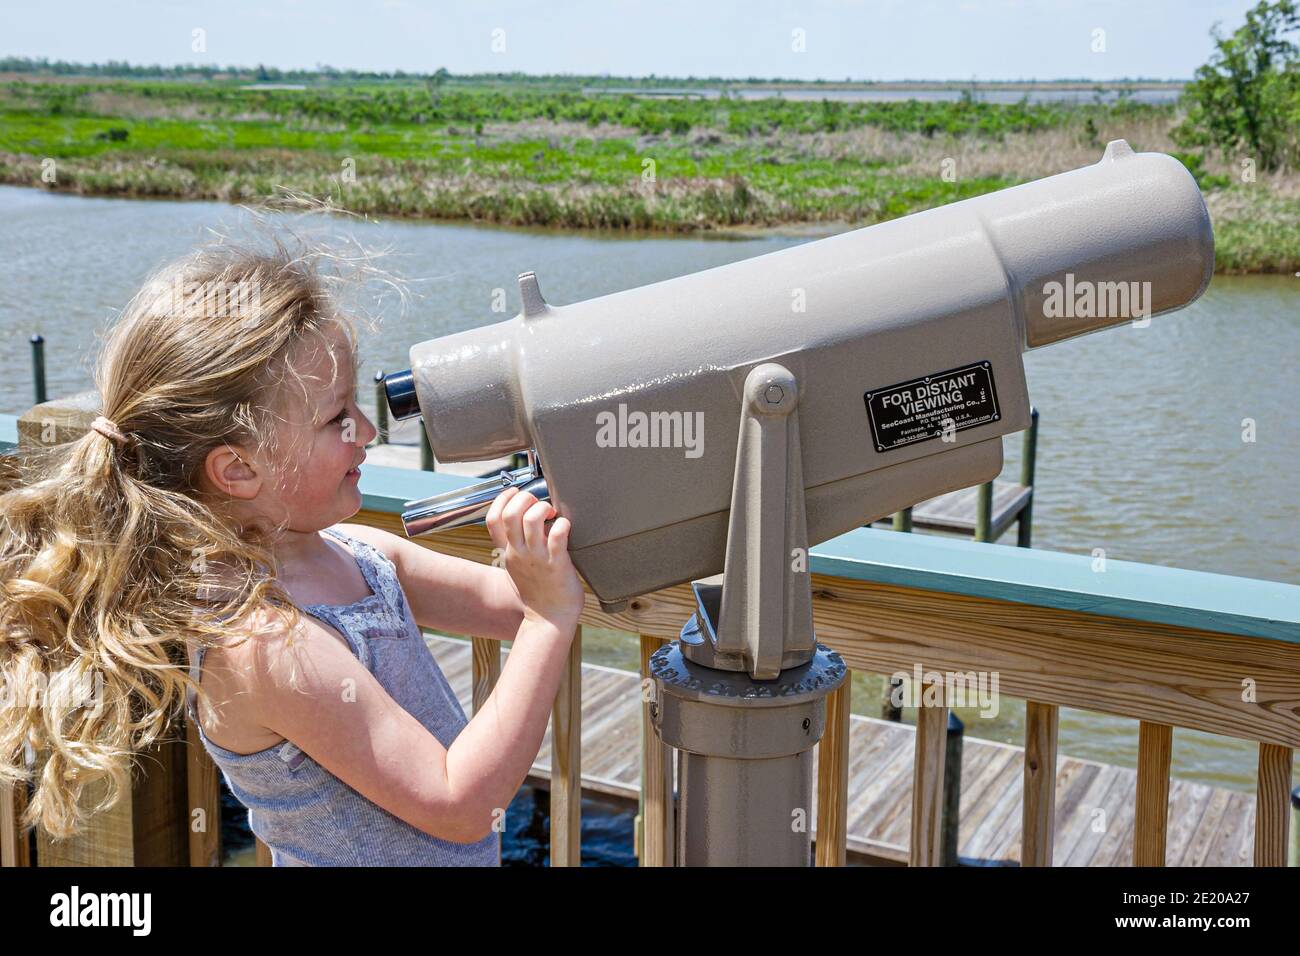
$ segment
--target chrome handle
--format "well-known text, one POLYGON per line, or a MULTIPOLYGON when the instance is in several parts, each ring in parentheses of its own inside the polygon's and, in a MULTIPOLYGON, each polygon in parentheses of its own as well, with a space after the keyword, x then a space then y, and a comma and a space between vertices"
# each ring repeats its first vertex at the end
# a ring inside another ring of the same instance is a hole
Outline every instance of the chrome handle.
POLYGON ((508 488, 515 487, 534 496, 540 501, 549 501, 549 494, 535 450, 529 449, 527 466, 513 471, 504 468, 497 476, 476 484, 427 498, 405 502, 401 518, 408 538, 433 532, 449 530, 483 521, 496 498, 508 488))

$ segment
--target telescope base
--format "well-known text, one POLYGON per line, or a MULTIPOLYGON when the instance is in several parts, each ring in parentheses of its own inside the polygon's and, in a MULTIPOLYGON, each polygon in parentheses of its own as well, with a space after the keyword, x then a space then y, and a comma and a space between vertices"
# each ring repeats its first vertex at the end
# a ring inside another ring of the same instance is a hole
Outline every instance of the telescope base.
POLYGON ((654 731, 663 742, 679 750, 679 809, 676 817, 675 866, 810 866, 813 788, 811 751, 824 732, 825 697, 847 678, 847 668, 839 654, 818 643, 811 661, 783 671, 776 679, 755 681, 746 673, 708 668, 687 659, 678 640, 661 648, 650 658, 649 669, 654 685, 650 711, 654 731))

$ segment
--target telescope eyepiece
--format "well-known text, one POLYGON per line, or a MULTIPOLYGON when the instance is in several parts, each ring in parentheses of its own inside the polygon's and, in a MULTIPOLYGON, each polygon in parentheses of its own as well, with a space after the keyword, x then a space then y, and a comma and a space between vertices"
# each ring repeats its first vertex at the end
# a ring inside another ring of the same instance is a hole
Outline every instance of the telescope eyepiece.
POLYGON ((391 417, 398 420, 404 420, 415 417, 421 414, 413 373, 410 369, 384 376, 384 390, 391 417))

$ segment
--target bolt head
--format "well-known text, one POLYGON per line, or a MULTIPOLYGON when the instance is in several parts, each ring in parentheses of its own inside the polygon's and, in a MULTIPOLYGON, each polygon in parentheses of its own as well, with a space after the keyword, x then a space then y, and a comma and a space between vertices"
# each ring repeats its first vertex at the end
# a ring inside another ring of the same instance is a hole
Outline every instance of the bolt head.
POLYGON ((773 384, 768 386, 765 392, 765 399, 768 404, 776 405, 781 403, 784 398, 784 391, 780 385, 773 384))

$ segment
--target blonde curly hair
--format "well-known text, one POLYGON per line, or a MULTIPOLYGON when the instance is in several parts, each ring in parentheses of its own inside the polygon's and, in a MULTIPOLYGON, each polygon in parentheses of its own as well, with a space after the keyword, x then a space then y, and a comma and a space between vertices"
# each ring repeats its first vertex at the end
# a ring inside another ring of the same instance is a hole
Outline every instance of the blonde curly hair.
POLYGON ((354 318, 340 307, 321 262, 342 260, 319 250, 292 249, 277 238, 265 249, 220 242, 200 249, 152 275, 111 328, 94 371, 103 413, 125 435, 123 443, 93 429, 74 441, 19 451, 16 474, 0 501, 0 783, 35 788, 20 821, 24 834, 37 825, 57 840, 76 834, 89 815, 113 807, 129 785, 135 753, 164 737, 191 689, 203 693, 186 671, 190 646, 230 645, 231 621, 250 622, 244 639, 300 622, 297 609, 276 580, 277 564, 271 546, 278 528, 240 527, 201 478, 209 451, 224 444, 274 447, 295 346, 337 322, 356 345, 354 318), (106 780, 105 798, 95 807, 78 806, 84 787, 106 780), (92 679, 101 690, 91 702, 85 693, 92 679))

